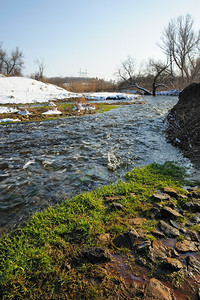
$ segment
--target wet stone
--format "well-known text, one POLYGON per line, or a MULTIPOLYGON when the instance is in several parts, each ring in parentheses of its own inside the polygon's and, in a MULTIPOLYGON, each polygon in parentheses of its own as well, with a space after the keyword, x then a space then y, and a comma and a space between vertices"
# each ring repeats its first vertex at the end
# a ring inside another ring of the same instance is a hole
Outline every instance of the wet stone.
POLYGON ((84 249, 82 253, 83 255, 89 262, 94 263, 108 262, 111 261, 111 256, 109 250, 105 248, 91 247, 87 247, 89 248, 84 249))
POLYGON ((193 198, 200 199, 200 190, 195 190, 191 192, 190 191, 189 197, 193 198))
POLYGON ((152 277, 146 286, 144 294, 144 300, 156 300, 154 299, 161 300, 172 300, 171 291, 170 289, 163 284, 158 280, 152 277))
POLYGON ((154 193, 152 196, 153 200, 158 201, 166 201, 170 199, 170 196, 168 194, 160 193, 154 193))
POLYGON ((176 198, 180 195, 179 194, 174 188, 168 187, 164 187, 163 190, 163 192, 171 196, 172 197, 176 198))
POLYGON ((197 214, 189 219, 186 223, 187 226, 191 226, 197 224, 199 224, 200 222, 200 215, 198 212, 197 214))
POLYGON ((136 245, 136 250, 139 252, 144 252, 148 251, 151 246, 151 242, 149 241, 146 241, 142 242, 136 245))
POLYGON ((165 235, 161 232, 157 230, 154 230, 150 233, 153 233, 151 234, 160 239, 165 237, 165 235))
POLYGON ((193 256, 187 256, 185 260, 187 265, 188 271, 190 272, 194 272, 200 274, 200 261, 199 261, 193 256))
POLYGON ((175 237, 179 236, 180 232, 179 234, 179 230, 173 227, 164 221, 162 220, 160 220, 158 225, 160 229, 163 233, 169 237, 175 237))
POLYGON ((169 220, 169 222, 174 228, 179 229, 183 229, 183 225, 180 223, 174 220, 169 220))
POLYGON ((115 246, 120 248, 121 247, 125 247, 131 249, 132 249, 134 244, 137 240, 139 236, 137 232, 134 228, 132 228, 130 229, 124 233, 117 236, 113 241, 113 242, 115 246))
POLYGON ((187 202, 189 203, 185 203, 183 207, 183 209, 191 212, 200 212, 200 204, 196 202, 187 202))
POLYGON ((158 209, 159 208, 154 207, 150 208, 150 209, 148 213, 148 216, 153 219, 156 218, 157 220, 160 216, 160 210, 158 209))
POLYGON ((183 216, 175 210, 169 207, 163 207, 161 210, 161 215, 163 218, 170 219, 176 219, 183 216))
POLYGON ((185 237, 188 241, 189 240, 199 242, 199 236, 197 232, 193 231, 187 231, 185 237))
POLYGON ((175 246, 175 249, 180 253, 192 252, 196 252, 198 251, 198 247, 197 247, 195 242, 190 241, 186 240, 178 242, 177 242, 175 246))
POLYGON ((183 268, 183 266, 181 262, 179 260, 175 258, 171 258, 167 257, 165 261, 162 263, 162 267, 172 271, 177 271, 183 268))

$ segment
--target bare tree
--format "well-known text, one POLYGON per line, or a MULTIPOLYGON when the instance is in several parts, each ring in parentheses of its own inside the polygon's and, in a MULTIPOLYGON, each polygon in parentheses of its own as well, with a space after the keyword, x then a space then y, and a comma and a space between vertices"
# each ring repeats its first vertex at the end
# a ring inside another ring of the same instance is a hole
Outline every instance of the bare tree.
POLYGON ((44 71, 46 67, 45 62, 44 64, 44 59, 41 60, 37 59, 33 62, 38 66, 38 70, 34 75, 35 79, 41 81, 44 79, 44 71))
POLYGON ((185 17, 181 16, 176 19, 170 21, 168 25, 164 30, 161 36, 161 42, 160 47, 166 55, 167 59, 170 63, 171 74, 174 74, 175 67, 180 73, 182 80, 185 79, 188 81, 190 80, 192 65, 196 59, 199 55, 200 37, 200 29, 197 34, 193 29, 193 24, 194 22, 191 15, 187 14, 185 17))
POLYGON ((121 67, 118 69, 118 73, 117 73, 119 81, 125 90, 126 89, 131 87, 135 87, 140 90, 145 94, 147 95, 151 95, 155 96, 157 88, 161 86, 167 86, 163 83, 167 81, 166 80, 167 76, 169 76, 169 72, 168 70, 169 64, 165 64, 159 61, 157 62, 152 59, 150 59, 149 64, 148 62, 146 74, 141 75, 139 76, 135 74, 135 60, 129 56, 125 61, 121 63, 121 67), (140 84, 138 84, 138 79, 140 82, 142 77, 144 79, 145 76, 149 84, 150 90, 140 84), (139 79, 140 76, 140 81, 139 79))
POLYGON ((131 85, 135 83, 135 59, 130 56, 128 56, 122 63, 121 61, 121 65, 117 72, 118 79, 121 80, 122 80, 128 84, 131 85))
POLYGON ((152 78, 152 95, 155 96, 156 96, 156 90, 160 87, 164 87, 168 86, 166 84, 169 79, 170 79, 171 75, 171 73, 168 68, 170 64, 166 63, 166 64, 160 61, 155 61, 154 59, 150 59, 148 65, 148 70, 149 74, 152 78))
POLYGON ((24 63, 23 59, 23 55, 21 51, 20 51, 18 47, 16 47, 16 49, 12 51, 10 55, 3 50, 2 47, 2 43, 0 46, 0 72, 6 75, 15 75, 13 76, 21 75, 21 73, 24 63))

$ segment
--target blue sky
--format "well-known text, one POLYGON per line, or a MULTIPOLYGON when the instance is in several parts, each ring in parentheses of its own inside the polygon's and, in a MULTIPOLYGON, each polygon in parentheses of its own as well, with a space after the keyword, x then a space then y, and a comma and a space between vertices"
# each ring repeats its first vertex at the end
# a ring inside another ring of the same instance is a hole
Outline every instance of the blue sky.
POLYGON ((93 76, 108 79, 115 79, 114 74, 121 61, 125 60, 129 55, 135 58, 138 63, 146 61, 151 57, 158 59, 164 58, 160 48, 156 45, 160 40, 161 32, 171 19, 182 15, 191 14, 194 20, 194 27, 196 30, 200 29, 200 0, 194 0, 119 0, 19 0, 0 0, 1 15, 0 22, 0 42, 3 42, 3 46, 8 52, 18 46, 24 55, 25 65, 24 74, 29 75, 35 72, 37 67, 34 62, 36 59, 43 60, 46 66, 45 73, 46 76, 78 76, 80 68, 83 71, 87 70, 89 76, 93 76))

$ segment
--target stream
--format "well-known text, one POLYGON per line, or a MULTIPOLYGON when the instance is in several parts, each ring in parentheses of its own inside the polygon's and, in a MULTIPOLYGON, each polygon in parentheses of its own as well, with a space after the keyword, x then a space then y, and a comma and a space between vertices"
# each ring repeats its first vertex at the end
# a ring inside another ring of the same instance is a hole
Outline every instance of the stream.
POLYGON ((190 163, 177 148, 166 142, 165 129, 165 118, 168 112, 178 101, 177 97, 162 96, 152 97, 143 97, 145 104, 132 104, 123 106, 104 113, 59 119, 50 121, 0 125, 0 230, 9 227, 13 227, 22 222, 35 211, 63 201, 67 198, 84 191, 94 189, 102 185, 106 185, 123 177, 125 172, 137 166, 146 165, 153 162, 162 163, 168 160, 177 162, 181 165, 191 167, 190 163))

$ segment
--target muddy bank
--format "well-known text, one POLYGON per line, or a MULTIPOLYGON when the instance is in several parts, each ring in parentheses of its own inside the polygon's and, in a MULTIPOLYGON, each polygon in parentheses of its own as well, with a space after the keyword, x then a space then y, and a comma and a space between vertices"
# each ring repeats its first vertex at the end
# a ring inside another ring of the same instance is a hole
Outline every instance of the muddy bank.
POLYGON ((183 151, 185 156, 189 158, 195 165, 199 165, 200 161, 200 83, 194 83, 184 89, 179 95, 179 100, 177 104, 173 107, 168 116, 168 130, 167 128, 168 140, 169 142, 178 147, 183 151))

